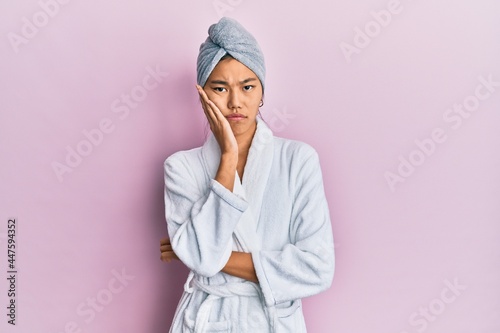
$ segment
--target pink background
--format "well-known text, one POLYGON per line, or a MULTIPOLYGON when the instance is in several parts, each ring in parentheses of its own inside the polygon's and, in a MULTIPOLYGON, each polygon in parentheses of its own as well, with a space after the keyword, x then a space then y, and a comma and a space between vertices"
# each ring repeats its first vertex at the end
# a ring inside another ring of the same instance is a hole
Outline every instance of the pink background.
POLYGON ((497 0, 378 1, 246 1, 242 0, 164 1, 70 1, 55 8, 55 0, 0 2, 0 243, 0 331, 25 333, 100 332, 164 333, 168 329, 188 271, 180 263, 166 264, 159 261, 159 240, 166 235, 163 200, 163 160, 175 151, 202 145, 207 129, 194 86, 197 50, 207 35, 207 28, 223 14, 237 19, 255 35, 266 57, 267 73, 265 104, 261 113, 278 135, 307 142, 319 151, 336 245, 336 273, 332 289, 303 301, 309 332, 362 333, 500 333, 500 113, 500 85, 481 86, 480 78, 500 83, 500 6, 497 0), (17 326, 7 325, 6 235, 8 217, 17 217, 17 326), (69 147, 87 153, 58 179, 52 164, 65 162, 69 147), (149 69, 165 73, 149 91, 141 87, 149 69), (462 117, 447 110, 465 102, 473 111, 462 117), (403 177, 390 189, 385 173, 398 174, 398 166, 403 177), (127 108, 121 98, 129 93, 135 95, 135 106, 127 108), (343 42, 360 48, 348 57, 342 52, 343 42), (91 131, 107 120, 108 134, 91 131), (94 144, 85 143, 85 130, 94 133, 94 144), (438 142, 430 143, 434 129, 441 133, 438 142), (114 277, 121 272, 128 276, 122 283, 114 277), (23 38, 23 30, 27 38, 17 45, 10 40, 23 38), (27 22, 41 26, 30 32, 27 22), (369 36, 357 36, 367 28, 369 36), (477 88, 482 99, 474 98, 477 88))

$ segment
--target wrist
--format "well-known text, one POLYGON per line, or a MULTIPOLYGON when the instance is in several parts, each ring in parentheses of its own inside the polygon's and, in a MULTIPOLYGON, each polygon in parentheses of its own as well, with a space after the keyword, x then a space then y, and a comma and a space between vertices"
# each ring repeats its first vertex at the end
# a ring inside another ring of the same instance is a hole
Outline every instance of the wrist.
POLYGON ((238 161, 238 156, 237 152, 223 152, 221 155, 220 163, 229 166, 234 166, 234 168, 236 168, 238 161))

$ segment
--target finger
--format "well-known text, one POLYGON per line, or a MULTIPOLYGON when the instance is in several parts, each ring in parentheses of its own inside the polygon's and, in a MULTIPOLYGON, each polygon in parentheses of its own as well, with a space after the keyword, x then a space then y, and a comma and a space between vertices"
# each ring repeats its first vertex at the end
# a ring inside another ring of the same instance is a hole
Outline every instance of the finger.
POLYGON ((178 256, 172 251, 168 251, 170 252, 166 252, 162 253, 160 259, 163 261, 169 262, 173 259, 179 260, 178 256))
POLYGON ((170 242, 170 238, 166 237, 168 238, 164 238, 160 240, 160 245, 172 244, 170 242))
POLYGON ((160 251, 163 252, 169 251, 173 251, 173 249, 171 245, 163 245, 160 247, 160 251))
POLYGON ((200 102, 201 104, 206 117, 210 124, 211 128, 213 128, 214 123, 216 119, 215 115, 213 111, 207 102, 209 100, 208 97, 203 89, 199 85, 195 85, 198 91, 200 102))
POLYGON ((209 99, 206 93, 202 87, 198 85, 196 85, 196 87, 200 95, 204 102, 208 102, 209 100, 209 99))
POLYGON ((222 116, 222 113, 215 103, 208 98, 208 96, 202 87, 198 85, 197 87, 199 91, 201 97, 208 107, 208 108, 216 117, 221 118, 217 116, 222 116))
POLYGON ((209 123, 211 129, 213 129, 213 127, 215 123, 215 116, 213 113, 213 112, 208 105, 203 99, 200 94, 200 102, 204 113, 206 118, 209 123))
POLYGON ((200 100, 207 110, 207 111, 211 111, 209 106, 208 105, 209 98, 204 90, 201 86, 197 85, 196 87, 198 91, 200 98, 200 100))
POLYGON ((162 261, 169 261, 173 258, 170 258, 173 256, 169 253, 165 252, 166 253, 162 253, 160 258, 161 258, 162 261))
POLYGON ((164 253, 174 253, 174 251, 171 245, 162 245, 160 248, 160 252, 163 254, 164 253))
POLYGON ((213 111, 213 113, 217 121, 221 122, 223 117, 224 118, 223 114, 214 102, 210 100, 208 100, 207 103, 213 111))

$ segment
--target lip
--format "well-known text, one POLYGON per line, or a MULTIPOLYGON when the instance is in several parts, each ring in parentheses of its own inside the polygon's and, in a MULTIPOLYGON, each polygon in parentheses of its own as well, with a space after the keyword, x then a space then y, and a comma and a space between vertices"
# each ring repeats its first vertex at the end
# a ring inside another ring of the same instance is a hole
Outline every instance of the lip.
POLYGON ((233 114, 228 115, 225 117, 229 120, 241 120, 246 118, 246 116, 242 114, 237 113, 233 113, 233 114))

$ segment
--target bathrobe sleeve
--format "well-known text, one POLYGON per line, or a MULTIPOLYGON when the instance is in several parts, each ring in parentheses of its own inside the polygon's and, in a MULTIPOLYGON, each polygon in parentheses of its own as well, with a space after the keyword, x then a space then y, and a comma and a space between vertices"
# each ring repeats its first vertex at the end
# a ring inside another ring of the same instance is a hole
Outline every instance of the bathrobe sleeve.
MULTIPOLYGON (((290 179, 295 180, 293 205, 290 223, 290 235, 291 243, 286 245, 279 251, 259 251, 251 253, 257 275, 267 306, 271 306, 320 293, 331 286, 334 272, 334 247, 328 205, 325 197, 321 170, 318 155, 312 147, 306 145, 306 157, 297 169, 296 175, 292 168, 290 179)), ((287 232, 282 229, 275 232, 287 232)))
MULTIPOLYGON (((193 161, 189 161, 182 153, 177 153, 166 159, 164 166, 165 188, 165 207, 168 232, 174 252, 185 265, 193 271, 203 276, 210 277, 216 274, 225 266, 232 252, 232 234, 241 216, 248 206, 247 202, 230 191, 212 178, 208 185, 199 184, 195 172, 199 172, 193 165, 193 161)), ((199 171, 204 172, 200 166, 199 171)))

